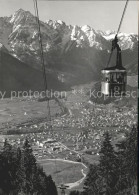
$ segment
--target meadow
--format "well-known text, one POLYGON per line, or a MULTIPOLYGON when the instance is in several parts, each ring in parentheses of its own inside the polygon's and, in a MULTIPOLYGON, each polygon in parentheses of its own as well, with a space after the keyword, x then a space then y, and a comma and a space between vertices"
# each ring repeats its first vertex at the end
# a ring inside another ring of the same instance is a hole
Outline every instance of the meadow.
POLYGON ((83 169, 86 174, 87 170, 81 163, 80 163, 64 161, 61 159, 46 159, 44 160, 38 160, 38 162, 43 168, 47 175, 51 174, 53 179, 54 180, 56 184, 60 185, 62 183, 73 183, 79 180, 83 177, 83 175, 81 171, 83 169))

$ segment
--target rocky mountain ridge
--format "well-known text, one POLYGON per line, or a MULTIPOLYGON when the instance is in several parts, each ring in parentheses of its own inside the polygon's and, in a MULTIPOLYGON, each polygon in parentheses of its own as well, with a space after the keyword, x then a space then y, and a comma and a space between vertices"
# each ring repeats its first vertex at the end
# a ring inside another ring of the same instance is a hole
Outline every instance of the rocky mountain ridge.
MULTIPOLYGON (((100 70, 106 66, 110 51, 111 47, 111 41, 114 37, 116 33, 113 31, 108 31, 104 32, 99 30, 95 30, 91 27, 87 25, 81 27, 76 25, 77 26, 66 25, 66 23, 60 20, 56 21, 48 20, 45 22, 40 21, 45 63, 48 72, 55 72, 55 74, 60 81, 71 85, 83 83, 100 78, 100 70)), ((40 50, 38 38, 38 29, 35 16, 28 11, 20 9, 14 13, 11 17, 6 17, 0 18, 0 43, 4 45, 9 51, 9 53, 19 60, 27 64, 33 68, 37 69, 41 69, 40 60, 40 50)), ((129 74, 136 74, 137 68, 137 49, 138 39, 137 35, 133 34, 119 33, 119 43, 122 49, 123 59, 123 65, 126 67, 129 74)), ((111 62, 111 65, 114 66, 115 64, 115 53, 111 62)))

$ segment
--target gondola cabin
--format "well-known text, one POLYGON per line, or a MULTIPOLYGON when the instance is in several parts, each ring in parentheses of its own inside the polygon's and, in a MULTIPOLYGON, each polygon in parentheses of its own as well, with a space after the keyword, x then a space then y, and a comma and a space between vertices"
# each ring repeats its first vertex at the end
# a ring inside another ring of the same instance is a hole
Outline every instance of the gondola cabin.
POLYGON ((123 67, 120 68, 120 69, 113 67, 108 67, 110 68, 106 68, 101 71, 102 77, 101 87, 101 91, 104 95, 113 96, 125 95, 126 91, 126 86, 127 78, 126 69, 123 67))
POLYGON ((122 60, 121 49, 118 43, 118 39, 116 34, 114 41, 113 39, 112 44, 112 46, 110 59, 111 59, 112 53, 114 49, 117 49, 116 65, 113 67, 108 67, 102 70, 101 72, 102 76, 101 87, 101 93, 105 95, 112 96, 121 96, 125 95, 126 91, 126 87, 127 77, 126 70, 122 65, 122 60))

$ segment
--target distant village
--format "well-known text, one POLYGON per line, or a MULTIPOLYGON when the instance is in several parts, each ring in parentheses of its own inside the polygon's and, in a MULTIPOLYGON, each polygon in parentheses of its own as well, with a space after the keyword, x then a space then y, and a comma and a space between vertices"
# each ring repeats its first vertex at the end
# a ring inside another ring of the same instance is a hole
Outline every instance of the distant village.
MULTIPOLYGON (((117 140, 124 139, 125 135, 124 136, 125 132, 131 129, 132 125, 136 123, 137 119, 137 109, 133 107, 129 109, 130 108, 125 107, 121 109, 113 108, 104 106, 100 108, 93 105, 91 105, 87 108, 81 103, 76 105, 70 109, 70 114, 66 114, 60 117, 57 117, 51 121, 51 130, 50 127, 50 122, 42 122, 28 126, 26 125, 18 125, 16 132, 20 131, 20 134, 12 135, 7 135, 6 137, 12 145, 21 146, 26 138, 28 139, 33 149, 33 153, 37 159, 48 159, 59 158, 63 159, 68 160, 80 161, 84 154, 99 155, 99 151, 104 132, 108 130, 112 136, 113 142, 114 144, 117 140), (81 109, 81 111, 76 110, 76 106, 78 106, 78 109, 81 109), (28 134, 22 132, 22 130, 28 132, 28 134)), ((4 137, 1 141, 1 146, 4 141, 4 137)))

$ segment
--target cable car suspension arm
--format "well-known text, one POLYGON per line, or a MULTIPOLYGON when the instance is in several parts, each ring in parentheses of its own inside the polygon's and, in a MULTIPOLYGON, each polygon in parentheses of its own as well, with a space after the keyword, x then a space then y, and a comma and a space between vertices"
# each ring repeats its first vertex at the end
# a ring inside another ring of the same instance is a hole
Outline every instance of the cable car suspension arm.
POLYGON ((113 52, 114 49, 117 48, 117 52, 121 52, 119 49, 119 47, 117 47, 117 41, 118 43, 117 37, 121 27, 123 20, 127 7, 129 0, 127 0, 125 5, 124 9, 120 22, 117 32, 113 41, 112 42, 112 47, 109 59, 107 64, 107 68, 111 60, 113 52))

